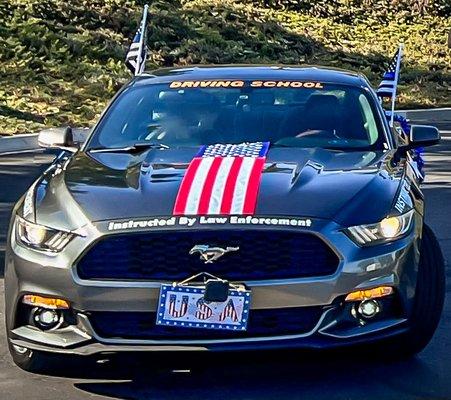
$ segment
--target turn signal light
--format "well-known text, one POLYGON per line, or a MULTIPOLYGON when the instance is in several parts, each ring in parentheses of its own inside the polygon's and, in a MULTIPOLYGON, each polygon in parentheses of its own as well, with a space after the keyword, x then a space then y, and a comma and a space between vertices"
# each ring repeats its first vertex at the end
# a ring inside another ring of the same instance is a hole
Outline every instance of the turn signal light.
POLYGON ((375 288, 363 290, 358 290, 350 293, 346 296, 345 301, 360 301, 382 297, 387 296, 393 293, 393 288, 388 286, 380 286, 375 288))
POLYGON ((24 296, 22 300, 23 303, 28 305, 50 309, 69 309, 70 307, 69 303, 65 300, 57 298, 45 297, 37 295, 33 295, 29 294, 24 296))

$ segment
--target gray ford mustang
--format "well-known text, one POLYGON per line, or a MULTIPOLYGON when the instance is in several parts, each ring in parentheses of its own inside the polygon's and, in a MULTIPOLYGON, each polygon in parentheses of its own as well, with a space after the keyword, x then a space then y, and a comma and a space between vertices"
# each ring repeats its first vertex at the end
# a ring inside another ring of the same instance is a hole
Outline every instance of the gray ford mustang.
POLYGON ((7 245, 5 279, 7 333, 10 351, 16 364, 29 371, 47 370, 52 361, 70 355, 101 355, 106 353, 165 351, 215 351, 286 348, 327 348, 360 344, 391 347, 391 354, 413 355, 429 342, 440 318, 444 295, 444 264, 438 242, 424 222, 424 199, 420 188, 418 168, 412 158, 413 149, 437 143, 441 137, 435 127, 412 125, 408 139, 390 128, 374 91, 363 76, 344 71, 312 67, 221 66, 166 69, 141 74, 120 90, 82 145, 75 144, 71 129, 44 131, 39 138, 41 145, 62 150, 53 163, 18 202, 13 212, 7 245))

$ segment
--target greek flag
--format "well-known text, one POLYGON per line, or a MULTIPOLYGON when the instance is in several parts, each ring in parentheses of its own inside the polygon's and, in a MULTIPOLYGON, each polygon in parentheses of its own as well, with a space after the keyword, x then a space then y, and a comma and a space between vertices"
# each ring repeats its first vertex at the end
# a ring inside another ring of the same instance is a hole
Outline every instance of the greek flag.
POLYGON ((392 97, 396 90, 397 82, 397 78, 399 74, 399 67, 400 63, 397 61, 400 59, 401 49, 398 49, 391 61, 387 70, 384 74, 382 82, 379 85, 377 91, 377 95, 382 98, 387 97, 392 97))
POLYGON ((148 51, 146 43, 146 37, 148 5, 145 5, 144 7, 142 19, 138 30, 135 35, 128 52, 125 61, 126 65, 135 76, 141 74, 144 70, 148 51))

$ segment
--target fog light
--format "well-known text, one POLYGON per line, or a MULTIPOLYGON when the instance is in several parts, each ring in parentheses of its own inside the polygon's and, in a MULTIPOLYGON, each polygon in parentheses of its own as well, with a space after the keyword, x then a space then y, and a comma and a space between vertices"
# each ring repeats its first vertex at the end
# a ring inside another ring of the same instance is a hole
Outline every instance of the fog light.
POLYGON ((357 312, 362 316, 366 318, 371 318, 373 317, 381 311, 381 308, 379 302, 375 300, 365 300, 360 303, 357 308, 357 312))
POLYGON ((39 308, 37 308, 33 313, 33 320, 36 326, 42 330, 46 330, 53 329, 60 325, 62 322, 62 317, 59 311, 39 308))

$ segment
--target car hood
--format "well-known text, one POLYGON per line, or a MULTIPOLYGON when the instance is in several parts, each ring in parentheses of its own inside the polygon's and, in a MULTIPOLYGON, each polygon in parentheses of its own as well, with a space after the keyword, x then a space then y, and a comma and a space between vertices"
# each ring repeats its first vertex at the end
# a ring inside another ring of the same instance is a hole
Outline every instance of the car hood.
MULTIPOLYGON (((120 219, 172 215, 175 201, 182 180, 190 162, 197 152, 197 148, 186 148, 147 151, 139 154, 79 152, 47 173, 37 189, 36 222, 52 226, 60 225, 55 221, 65 221, 65 228, 74 229, 89 221, 102 221, 120 219)), ((378 221, 389 213, 399 185, 399 171, 388 166, 393 152, 347 152, 318 149, 284 148, 273 148, 268 151, 258 194, 255 215, 268 216, 295 216, 328 219, 343 225, 351 225, 378 221)))

